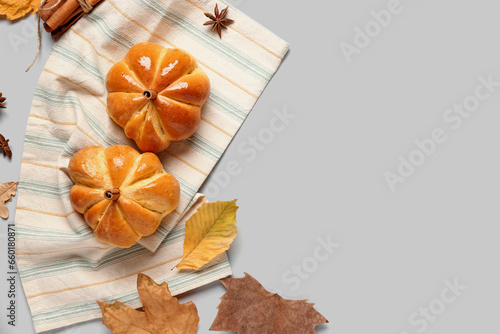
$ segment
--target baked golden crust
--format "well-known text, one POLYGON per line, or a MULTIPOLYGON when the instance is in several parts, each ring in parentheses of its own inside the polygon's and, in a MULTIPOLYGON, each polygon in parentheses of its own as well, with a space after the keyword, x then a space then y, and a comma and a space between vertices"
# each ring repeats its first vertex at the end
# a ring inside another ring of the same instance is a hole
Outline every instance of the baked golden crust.
POLYGON ((176 49, 168 49, 153 43, 140 43, 131 48, 124 59, 114 65, 107 74, 106 85, 108 91, 107 104, 107 112, 114 121, 123 128, 127 137, 132 138, 141 150, 147 152, 159 152, 165 150, 169 145, 171 141, 183 140, 191 136, 197 129, 201 118, 201 108, 208 98, 210 91, 210 83, 208 77, 198 65, 193 57, 184 51, 176 49))
POLYGON ((152 234, 158 227, 162 219, 176 208, 179 202, 180 194, 179 182, 170 174, 166 173, 158 157, 152 153, 141 154, 129 146, 118 145, 106 148, 94 146, 86 147, 75 154, 70 161, 68 168, 69 174, 75 184, 70 190, 70 198, 73 208, 84 216, 86 222, 93 230, 98 240, 118 247, 127 248, 133 245, 142 237, 152 234), (106 191, 111 191, 112 196, 106 197, 106 191))

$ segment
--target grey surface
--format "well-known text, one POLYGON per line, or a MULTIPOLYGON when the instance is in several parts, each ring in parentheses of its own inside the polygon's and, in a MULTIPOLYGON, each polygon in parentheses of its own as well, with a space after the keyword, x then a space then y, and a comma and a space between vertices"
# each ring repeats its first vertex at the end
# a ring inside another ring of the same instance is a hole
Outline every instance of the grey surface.
MULTIPOLYGON (((240 0, 232 3, 290 43, 291 51, 222 159, 205 187, 210 199, 230 200, 236 197, 241 208, 238 215, 239 235, 229 253, 235 278, 249 272, 272 291, 278 291, 287 298, 309 298, 330 321, 330 325, 318 327, 318 333, 386 333, 393 334, 434 333, 494 333, 500 330, 498 320, 500 287, 498 224, 500 145, 500 88, 483 102, 458 128, 457 113, 447 123, 443 118, 455 104, 472 101, 480 76, 500 81, 499 3, 487 0, 465 1, 401 0, 402 8, 371 42, 348 62, 339 48, 342 42, 353 44, 355 26, 362 27, 374 19, 370 12, 386 8, 392 1, 288 1, 240 0), (385 172, 397 172, 399 157, 418 157, 416 141, 430 138, 434 129, 441 129, 446 140, 392 192, 384 177, 385 172), (285 127, 269 131, 275 111, 295 115, 285 127), (268 139, 271 132, 274 137, 252 154, 248 151, 255 136, 268 139), (338 245, 329 254, 317 248, 329 237, 338 245), (300 280, 292 278, 293 267, 307 267, 310 272, 300 280), (463 290, 447 288, 456 280, 463 290)), ((36 82, 50 49, 50 41, 43 40, 41 60, 28 75, 23 71, 31 61, 36 41, 34 34, 16 51, 8 38, 9 34, 21 34, 25 20, 14 24, 0 22, 1 65, 0 89, 8 99, 8 109, 0 111, 0 132, 12 140, 13 160, 0 159, 0 183, 18 179, 23 135, 36 82)), ((182 296, 181 301, 193 300, 197 304, 201 319, 199 333, 207 333, 224 289, 218 282, 182 296)), ((8 328, 4 314, 0 318, 0 333, 33 333, 26 302, 19 295, 18 327, 8 328)), ((0 258, 0 309, 5 309, 6 287, 3 277, 6 265, 5 224, 0 222, 1 247, 0 258)), ((109 333, 98 320, 52 333, 109 333)))

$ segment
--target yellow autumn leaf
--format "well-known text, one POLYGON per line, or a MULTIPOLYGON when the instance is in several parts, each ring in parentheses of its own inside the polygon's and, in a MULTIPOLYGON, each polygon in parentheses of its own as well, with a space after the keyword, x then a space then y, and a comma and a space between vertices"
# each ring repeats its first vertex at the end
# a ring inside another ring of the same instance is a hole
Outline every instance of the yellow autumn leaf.
POLYGON ((36 13, 41 0, 0 0, 0 15, 6 15, 7 20, 15 20, 24 16, 31 12, 36 13))
POLYGON ((216 256, 229 249, 230 245, 237 235, 236 220, 236 212, 238 208, 236 205, 236 200, 223 202, 221 201, 210 203, 204 203, 186 222, 186 228, 184 246, 184 254, 182 260, 176 267, 180 269, 192 269, 197 270, 215 258, 216 256))

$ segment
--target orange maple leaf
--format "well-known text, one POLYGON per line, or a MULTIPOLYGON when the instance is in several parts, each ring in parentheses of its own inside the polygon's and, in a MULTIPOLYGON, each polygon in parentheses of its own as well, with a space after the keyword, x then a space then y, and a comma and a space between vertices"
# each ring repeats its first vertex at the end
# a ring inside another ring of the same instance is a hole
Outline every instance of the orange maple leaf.
POLYGON ((0 15, 6 15, 7 20, 15 20, 22 17, 26 16, 30 12, 36 13, 41 0, 26 0, 22 1, 18 0, 0 0, 0 15))
POLYGON ((197 330, 199 319, 197 309, 194 303, 190 302, 181 305, 176 298, 172 297, 166 282, 159 285, 154 282, 151 278, 143 274, 138 274, 137 287, 141 301, 143 304, 144 312, 133 309, 117 301, 113 304, 97 301, 100 307, 103 315, 103 323, 115 334, 143 334, 147 333, 156 334, 195 334, 197 330))

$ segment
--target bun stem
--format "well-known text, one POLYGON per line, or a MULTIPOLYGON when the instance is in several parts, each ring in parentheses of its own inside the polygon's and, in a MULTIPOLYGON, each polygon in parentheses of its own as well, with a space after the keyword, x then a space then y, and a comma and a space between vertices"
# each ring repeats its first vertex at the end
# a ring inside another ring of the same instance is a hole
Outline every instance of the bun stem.
POLYGON ((107 190, 104 192, 104 196, 107 200, 114 201, 118 200, 120 196, 120 190, 116 188, 107 190))

